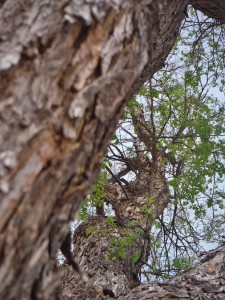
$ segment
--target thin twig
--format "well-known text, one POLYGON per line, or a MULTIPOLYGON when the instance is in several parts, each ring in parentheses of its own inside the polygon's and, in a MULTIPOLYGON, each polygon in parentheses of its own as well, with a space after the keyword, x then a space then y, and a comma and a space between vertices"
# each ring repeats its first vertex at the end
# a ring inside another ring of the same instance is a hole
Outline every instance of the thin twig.
POLYGON ((121 182, 117 176, 112 172, 110 168, 106 166, 106 169, 112 176, 122 189, 128 201, 129 201, 129 198, 127 193, 121 182))

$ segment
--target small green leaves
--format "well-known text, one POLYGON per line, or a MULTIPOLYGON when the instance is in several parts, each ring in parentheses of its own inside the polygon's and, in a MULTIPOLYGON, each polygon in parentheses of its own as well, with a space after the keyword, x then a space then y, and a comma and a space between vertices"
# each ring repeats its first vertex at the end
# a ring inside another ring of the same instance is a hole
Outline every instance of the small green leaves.
POLYGON ((133 221, 128 222, 127 226, 130 228, 138 226, 137 225, 137 221, 131 220, 133 221))
POLYGON ((107 180, 107 176, 106 165, 111 166, 112 166, 111 162, 109 162, 106 158, 103 162, 102 166, 102 170, 98 177, 97 181, 93 187, 91 193, 82 203, 80 212, 78 216, 78 220, 83 220, 87 219, 89 212, 91 207, 95 207, 104 205, 104 202, 106 195, 104 188, 104 185, 107 180))
POLYGON ((108 237, 109 235, 109 231, 105 228, 104 227, 101 231, 101 235, 104 237, 108 237))
POLYGON ((140 211, 143 212, 147 216, 152 219, 156 218, 155 217, 155 215, 152 209, 148 204, 144 204, 141 208, 140 206, 140 211))
POLYGON ((87 231, 85 232, 87 236, 90 236, 94 231, 95 233, 96 229, 94 226, 91 226, 85 230, 87 231))
POLYGON ((153 221, 153 227, 154 225, 157 229, 161 229, 161 223, 158 221, 153 221))
POLYGON ((191 264, 190 264, 188 259, 184 258, 176 258, 174 259, 173 260, 173 266, 178 269, 180 269, 187 270, 191 268, 191 264))
POLYGON ((111 228, 115 228, 116 227, 115 218, 116 217, 110 216, 106 218, 106 222, 111 228))
POLYGON ((141 254, 141 249, 138 249, 138 254, 134 255, 131 255, 131 260, 135 263, 137 263, 140 258, 141 254))

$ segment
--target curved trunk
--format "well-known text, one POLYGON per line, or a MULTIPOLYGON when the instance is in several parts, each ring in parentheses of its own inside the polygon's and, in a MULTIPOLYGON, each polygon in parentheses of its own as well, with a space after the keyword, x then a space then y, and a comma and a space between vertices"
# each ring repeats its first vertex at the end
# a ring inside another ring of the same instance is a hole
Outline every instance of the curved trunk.
MULTIPOLYGON (((108 277, 100 276, 106 280, 98 282, 100 288, 91 285, 87 286, 77 281, 74 282, 74 272, 73 274, 67 270, 64 270, 65 277, 63 282, 66 287, 64 291, 69 299, 110 299, 115 298, 115 295, 120 294, 120 296, 116 299, 132 300, 141 299, 139 300, 168 299, 188 299, 192 300, 197 299, 208 299, 223 300, 225 297, 225 270, 224 266, 225 254, 225 246, 222 246, 214 250, 209 251, 207 255, 202 260, 198 265, 178 276, 164 283, 156 283, 138 284, 130 286, 124 278, 124 274, 120 277, 116 277, 114 272, 110 273, 111 279, 111 284, 101 289, 101 286, 107 282, 108 277), (123 294, 131 289, 132 290, 125 295, 123 294), (114 288, 115 294, 111 293, 114 288)), ((109 264, 104 266, 108 269, 113 266, 109 264)), ((89 261, 94 259, 89 259, 89 261)))
POLYGON ((225 10, 225 2, 220 0, 215 1, 213 0, 200 0, 202 1, 194 0, 190 0, 190 4, 196 9, 202 11, 203 14, 207 15, 207 16, 216 20, 223 24, 225 23, 225 14, 224 16, 225 10))
POLYGON ((192 300, 199 299, 206 299, 221 300, 225 299, 225 270, 224 266, 225 254, 225 246, 222 246, 214 250, 209 251, 208 255, 204 258, 200 264, 169 281, 162 284, 149 283, 136 288, 124 297, 120 297, 117 299, 130 300, 135 300, 137 299, 144 300, 163 299, 161 300, 184 299, 192 300))
MULTIPOLYGON (((111 205, 115 213, 115 218, 102 216, 91 217, 76 229, 73 240, 75 249, 74 257, 81 267, 88 275, 90 279, 89 286, 94 287, 92 291, 94 297, 99 294, 99 290, 104 295, 108 295, 111 297, 116 297, 127 294, 134 287, 140 284, 139 275, 143 265, 148 259, 150 240, 149 232, 152 225, 152 221, 160 215, 168 204, 170 199, 169 193, 169 189, 166 182, 164 168, 159 161, 150 163, 147 159, 143 158, 138 161, 139 174, 135 180, 122 188, 116 183, 109 183, 105 185, 106 195, 106 202, 111 205)), ((63 266, 63 284, 64 294, 75 299, 90 299, 89 291, 77 274, 75 274, 72 268, 63 266)))
POLYGON ((68 224, 74 217, 82 200, 88 192, 98 173, 100 162, 113 131, 126 103, 127 97, 137 89, 143 80, 154 73, 163 63, 175 41, 188 0, 171 0, 167 2, 163 0, 126 1, 122 0, 90 1, 45 0, 35 1, 24 0, 20 1, 6 0, 0 3, 0 123, 1 130, 0 143, 0 281, 0 299, 53 299, 57 297, 55 289, 58 274, 54 272, 55 256, 68 230, 68 224))
MULTIPOLYGON (((162 30, 161 38, 167 36, 167 30, 159 28, 160 14, 164 1, 116 1, 106 1, 101 5, 95 2, 91 3, 60 1, 17 2, 8 0, 2 5, 0 14, 1 26, 0 62, 1 78, 0 94, 1 104, 1 177, 0 230, 1 234, 0 245, 1 280, 0 297, 11 299, 15 297, 25 298, 50 299, 54 286, 48 287, 56 281, 54 272, 55 256, 68 230, 68 224, 73 218, 96 176, 101 158, 125 104, 125 100, 132 87, 151 60, 151 54, 156 42, 158 31, 162 30)), ((165 58, 175 40, 175 34, 183 17, 182 13, 172 19, 175 25, 173 39, 168 39, 166 50, 162 48, 158 49, 158 58, 150 69, 152 73, 159 67, 162 53, 165 58)), ((181 1, 178 8, 182 11, 185 1, 181 1)), ((170 5, 177 6, 177 1, 172 1, 170 5)), ((168 16, 164 21, 170 21, 168 16)))
MULTIPOLYGON (((115 213, 115 218, 102 216, 91 217, 76 229, 73 240, 75 249, 74 257, 81 267, 88 275, 90 279, 89 285, 96 288, 91 292, 98 294, 100 289, 104 295, 115 297, 127 294, 132 288, 140 283, 138 276, 144 263, 147 262, 150 240, 149 233, 154 219, 161 214, 169 202, 169 192, 164 175, 164 169, 159 163, 154 164, 145 159, 139 167, 141 171, 137 179, 122 188, 115 183, 106 185, 105 189, 107 194, 106 198, 106 202, 111 205, 115 213), (125 194, 123 189, 127 190, 125 194)), ((79 278, 70 267, 63 266, 63 283, 64 293, 74 299, 88 299, 88 295, 85 286, 79 278), (73 288, 79 286, 79 289, 73 288)))

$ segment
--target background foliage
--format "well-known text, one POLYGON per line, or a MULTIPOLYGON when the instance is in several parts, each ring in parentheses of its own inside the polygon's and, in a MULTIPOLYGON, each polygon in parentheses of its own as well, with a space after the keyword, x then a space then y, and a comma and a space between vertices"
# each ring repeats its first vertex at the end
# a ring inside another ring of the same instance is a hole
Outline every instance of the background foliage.
MULTIPOLYGON (((114 211, 106 202, 107 195, 105 187, 112 180, 125 187, 134 181, 140 171, 135 167, 134 160, 137 165, 141 155, 151 161, 157 153, 160 158, 161 163, 165 166, 167 182, 170 189, 170 203, 161 215, 155 219, 149 233, 149 242, 150 248, 148 260, 144 265, 139 275, 142 281, 156 279, 161 281, 189 268, 202 257, 204 250, 223 242, 224 220, 224 183, 225 135, 224 76, 225 55, 224 48, 224 26, 192 10, 188 10, 189 17, 183 23, 179 38, 164 66, 150 81, 146 82, 139 92, 129 103, 114 135, 102 166, 102 170, 96 183, 90 195, 83 204, 78 220, 84 220, 91 214, 96 214, 96 207, 103 207, 109 223, 115 226, 114 211)), ((115 247, 109 258, 116 257, 120 259, 125 258, 126 247, 135 243, 135 239, 140 232, 132 231, 128 229, 121 240, 111 238, 110 242, 115 247)), ((135 254, 131 258, 134 262, 139 260, 139 255, 135 254)), ((144 213, 151 214, 151 208, 147 207, 144 213)), ((87 235, 95 231, 91 227, 87 235)), ((129 228, 135 227, 135 222, 129 228)))

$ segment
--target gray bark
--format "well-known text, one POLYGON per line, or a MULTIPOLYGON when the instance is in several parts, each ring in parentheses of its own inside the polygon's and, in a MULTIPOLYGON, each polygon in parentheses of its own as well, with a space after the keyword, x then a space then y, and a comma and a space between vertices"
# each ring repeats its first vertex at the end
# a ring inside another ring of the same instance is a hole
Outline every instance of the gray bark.
POLYGON ((158 160, 151 162, 143 157, 139 157, 136 162, 138 173, 137 178, 124 187, 126 194, 117 183, 109 183, 105 185, 106 195, 106 202, 111 205, 115 213, 115 222, 112 224, 108 222, 105 216, 101 216, 91 217, 77 228, 75 232, 73 241, 75 249, 73 256, 90 278, 89 285, 93 288, 90 296, 90 290, 87 290, 83 282, 71 267, 65 266, 62 269, 63 293, 73 299, 91 299, 99 296, 99 290, 104 296, 118 297, 122 295, 126 295, 131 289, 140 284, 138 276, 144 263, 148 260, 150 238, 149 233, 153 221, 160 216, 170 200, 169 189, 165 179, 164 168, 158 160), (111 242, 112 238, 118 241, 124 238, 132 238, 133 242, 126 245, 118 245, 111 242), (117 251, 121 251, 122 248, 124 252, 123 257, 118 256, 117 251), (147 198, 155 199, 152 203, 147 204, 147 198), (129 227, 129 222, 135 222, 135 226, 129 227), (87 233, 90 228, 94 231, 89 236, 87 233), (131 257, 138 256, 137 261, 132 261, 131 257), (151 213, 147 214, 146 209, 151 209, 151 213), (110 258, 111 253, 116 255, 110 258))
POLYGON ((138 287, 125 296, 117 299, 132 300, 137 299, 144 300, 163 299, 161 300, 184 299, 188 299, 192 300, 201 299, 207 300, 206 299, 222 300, 225 299, 225 270, 224 266, 225 256, 225 245, 218 248, 209 252, 207 256, 203 259, 201 263, 190 270, 185 272, 181 275, 174 278, 165 283, 161 284, 157 284, 151 283, 138 287))
POLYGON ((224 13, 225 11, 225 2, 223 1, 204 0, 199 1, 197 0, 191 0, 190 3, 194 8, 201 11, 209 17, 214 19, 223 24, 225 23, 224 13))
MULTIPOLYGON (((56 253, 67 233, 69 222, 74 218, 82 200, 88 192, 98 173, 100 162, 113 131, 126 103, 128 96, 135 92, 142 82, 160 68, 174 43, 188 0, 153 1, 149 0, 136 1, 108 0, 102 1, 62 0, 54 1, 4 0, 0 5, 0 160, 0 299, 56 299, 58 275, 54 268, 56 253)), ((207 13, 207 2, 202 1, 203 9, 207 13)), ((218 5, 224 2, 217 0, 218 5)))
MULTIPOLYGON (((116 279, 113 271, 111 275, 113 277, 112 286, 115 291, 120 291, 120 296, 116 299, 133 300, 140 299, 154 300, 191 299, 189 300, 205 299, 223 300, 225 297, 225 280, 224 282, 225 272, 224 264, 225 256, 225 247, 222 246, 214 250, 211 250, 202 260, 198 265, 165 283, 157 283, 137 284, 130 287, 130 292, 125 295, 122 293, 128 289, 128 283, 125 287, 121 282, 124 283, 123 277, 118 278, 118 283, 116 279)), ((102 284, 100 280, 98 289, 94 286, 86 286, 81 283, 77 286, 74 282, 75 275, 68 271, 68 269, 64 272, 66 279, 71 282, 66 284, 65 292, 68 296, 68 299, 112 299, 112 293, 109 293, 110 289, 108 290, 101 288, 102 284)))

